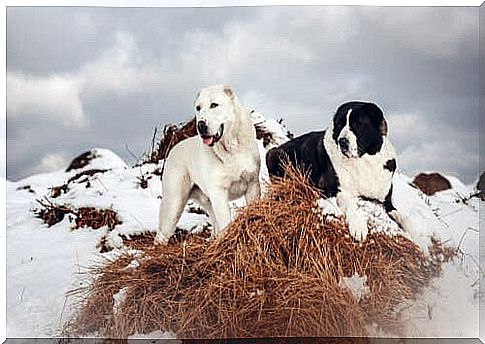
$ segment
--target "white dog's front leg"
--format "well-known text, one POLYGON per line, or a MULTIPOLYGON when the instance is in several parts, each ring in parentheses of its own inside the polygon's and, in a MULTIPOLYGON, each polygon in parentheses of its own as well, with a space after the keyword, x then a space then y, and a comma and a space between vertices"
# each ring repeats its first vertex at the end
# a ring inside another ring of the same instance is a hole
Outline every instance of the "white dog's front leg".
POLYGON ((251 202, 259 199, 261 195, 261 189, 260 184, 258 179, 257 178, 254 180, 249 184, 247 189, 245 195, 246 204, 249 204, 251 202))
POLYGON ((159 227, 154 242, 156 244, 166 244, 175 232, 177 223, 182 213, 192 187, 192 184, 187 182, 188 178, 178 170, 167 164, 162 181, 163 195, 159 210, 159 227))
POLYGON ((365 213, 360 210, 357 205, 357 198, 345 193, 340 192, 337 196, 337 203, 344 213, 349 229, 349 231, 353 238, 359 241, 362 241, 366 239, 368 232, 367 217, 365 213))
POLYGON ((229 202, 227 193, 216 192, 208 196, 209 197, 212 205, 212 209, 214 214, 216 223, 213 230, 213 237, 218 236, 221 232, 229 223, 231 219, 231 214, 229 202))

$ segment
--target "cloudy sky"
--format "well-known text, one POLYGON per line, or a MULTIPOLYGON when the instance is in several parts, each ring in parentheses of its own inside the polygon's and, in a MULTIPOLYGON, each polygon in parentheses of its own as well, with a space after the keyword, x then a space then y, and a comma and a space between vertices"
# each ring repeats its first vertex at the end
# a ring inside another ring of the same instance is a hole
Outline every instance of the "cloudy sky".
POLYGON ((198 88, 216 83, 232 84, 244 105, 275 118, 285 117, 290 130, 297 134, 326 127, 338 105, 349 100, 375 101, 384 111, 389 123, 389 135, 398 152, 400 168, 409 175, 425 170, 435 170, 460 177, 468 183, 476 179, 479 169, 479 99, 478 8, 332 7, 292 7, 179 8, 7 8, 7 178, 13 180, 32 174, 65 167, 72 157, 92 147, 110 148, 130 163, 133 159, 125 146, 140 156, 148 147, 154 127, 186 120, 193 114, 192 103, 198 88))

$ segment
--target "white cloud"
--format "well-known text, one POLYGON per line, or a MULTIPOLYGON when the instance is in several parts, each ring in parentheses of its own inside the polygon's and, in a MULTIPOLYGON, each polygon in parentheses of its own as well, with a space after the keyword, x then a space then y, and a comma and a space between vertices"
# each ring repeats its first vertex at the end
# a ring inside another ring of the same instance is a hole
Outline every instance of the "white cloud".
POLYGON ((461 177, 465 177, 470 180, 476 177, 474 174, 478 173, 479 156, 478 151, 478 136, 473 133, 461 131, 451 124, 436 120, 431 117, 420 114, 394 114, 387 117, 390 141, 402 148, 398 153, 398 165, 407 175, 414 175, 420 172, 431 171, 436 171, 461 177), (457 175, 457 171, 467 171, 468 175, 457 175))
POLYGON ((154 87, 158 87, 162 77, 160 69, 155 60, 151 59, 143 55, 143 51, 139 48, 135 39, 131 34, 124 32, 117 32, 116 37, 115 44, 101 53, 98 59, 85 65, 80 71, 77 77, 80 81, 84 91, 96 93, 108 91, 120 94, 127 94, 135 92, 143 92, 154 87))
POLYGON ((279 99, 275 98, 270 95, 254 90, 239 93, 240 102, 250 109, 254 109, 265 115, 275 119, 284 118, 290 131, 297 135, 301 134, 305 130, 321 130, 329 124, 330 114, 322 114, 322 109, 316 105, 314 106, 308 106, 297 101, 289 99, 279 99))
POLYGON ((67 166, 67 161, 63 154, 57 153, 50 153, 43 156, 39 164, 32 169, 31 172, 33 174, 50 172, 58 170, 63 169, 67 166))
POLYGON ((8 115, 13 117, 22 116, 37 115, 49 117, 59 120, 66 125, 71 126, 84 127, 88 125, 88 120, 85 115, 79 93, 79 81, 75 76, 55 75, 47 77, 40 77, 27 74, 7 72, 7 111, 8 115))
POLYGON ((126 94, 146 91, 157 86, 161 77, 161 73, 154 61, 144 61, 132 35, 121 32, 117 34, 115 44, 103 52, 97 60, 88 63, 76 73, 68 75, 62 75, 54 74, 46 77, 17 72, 7 72, 7 111, 9 117, 30 116, 34 115, 61 121, 64 125, 85 128, 89 126, 89 118, 84 109, 82 95, 87 94, 101 94, 108 91, 120 94, 126 94))
POLYGON ((476 151, 471 151, 461 146, 459 142, 447 140, 443 140, 438 142, 425 142, 409 145, 402 153, 398 155, 398 164, 400 169, 405 173, 411 176, 415 175, 420 172, 432 171, 436 171, 451 175, 458 177, 465 177, 457 174, 457 171, 467 171, 470 175, 465 176, 468 180, 472 180, 478 178, 479 164, 479 156, 476 151))
POLYGON ((248 71, 254 70, 254 67, 272 66, 275 61, 290 60, 300 63, 307 63, 312 61, 317 57, 311 46, 304 42, 281 33, 281 26, 286 24, 277 19, 269 20, 263 16, 252 21, 240 22, 236 21, 226 24, 220 32, 212 32, 197 30, 186 34, 183 39, 186 49, 181 57, 181 67, 184 72, 191 72, 195 77, 202 76, 203 80, 208 80, 212 83, 218 83, 234 79, 248 71))

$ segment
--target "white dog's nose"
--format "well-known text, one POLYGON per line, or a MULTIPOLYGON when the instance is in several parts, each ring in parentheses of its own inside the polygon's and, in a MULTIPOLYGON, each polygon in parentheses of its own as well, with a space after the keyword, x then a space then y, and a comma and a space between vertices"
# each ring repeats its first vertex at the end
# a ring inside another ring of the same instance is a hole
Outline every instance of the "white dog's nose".
POLYGON ((208 127, 205 121, 199 120, 197 123, 197 129, 199 133, 200 134, 202 135, 207 133, 208 129, 208 127))

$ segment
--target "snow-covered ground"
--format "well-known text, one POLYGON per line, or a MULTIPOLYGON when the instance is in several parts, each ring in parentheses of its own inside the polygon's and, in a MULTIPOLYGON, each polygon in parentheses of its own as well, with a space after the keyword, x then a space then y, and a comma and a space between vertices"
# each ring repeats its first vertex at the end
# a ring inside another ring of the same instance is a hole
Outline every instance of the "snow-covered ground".
MULTIPOLYGON (((153 163, 131 168, 112 152, 104 149, 92 149, 96 157, 84 168, 67 172, 61 171, 33 176, 17 182, 7 182, 7 337, 54 337, 60 335, 64 322, 72 315, 75 298, 67 293, 71 290, 80 287, 85 279, 79 273, 105 256, 116 254, 117 250, 101 254, 97 246, 105 235, 110 246, 117 248, 122 248, 122 236, 149 231, 156 231, 161 183, 159 177, 151 173, 159 167, 153 163), (96 168, 109 170, 90 177, 90 186, 86 188, 86 183, 70 183, 68 192, 50 200, 58 204, 65 204, 74 207, 91 206, 115 210, 123 223, 111 231, 104 227, 96 230, 89 228, 73 229, 68 216, 50 228, 34 216, 33 209, 40 207, 36 200, 50 195, 50 187, 62 185, 71 177, 82 171, 96 168), (141 176, 150 177, 147 188, 141 188, 140 181, 141 176), (22 187, 30 186, 31 191, 22 187)), ((480 272, 478 262, 479 199, 474 197, 465 203, 460 200, 472 192, 473 186, 464 185, 457 179, 449 177, 453 188, 428 197, 410 186, 408 177, 398 174, 395 178, 394 201, 396 206, 420 228, 424 231, 432 231, 435 236, 460 249, 462 259, 446 265, 442 277, 436 280, 417 301, 409 304, 402 312, 408 319, 405 333, 410 336, 478 337, 478 281, 480 272)), ((208 222, 206 216, 185 211, 178 226, 194 232, 208 222)), ((277 132, 277 139, 283 141, 286 133, 276 121, 267 121, 267 128, 277 132)), ((338 213, 333 199, 319 201, 319 207, 338 213)), ((387 221, 385 213, 363 204, 369 208, 369 214, 379 221, 387 221)), ((153 337, 165 338, 171 334, 154 333, 153 337)), ((265 180, 267 173, 263 165, 260 179, 265 180)), ((257 113, 255 119, 264 121, 264 117, 257 113)), ((260 150, 264 160, 265 150, 260 143, 260 150)))

